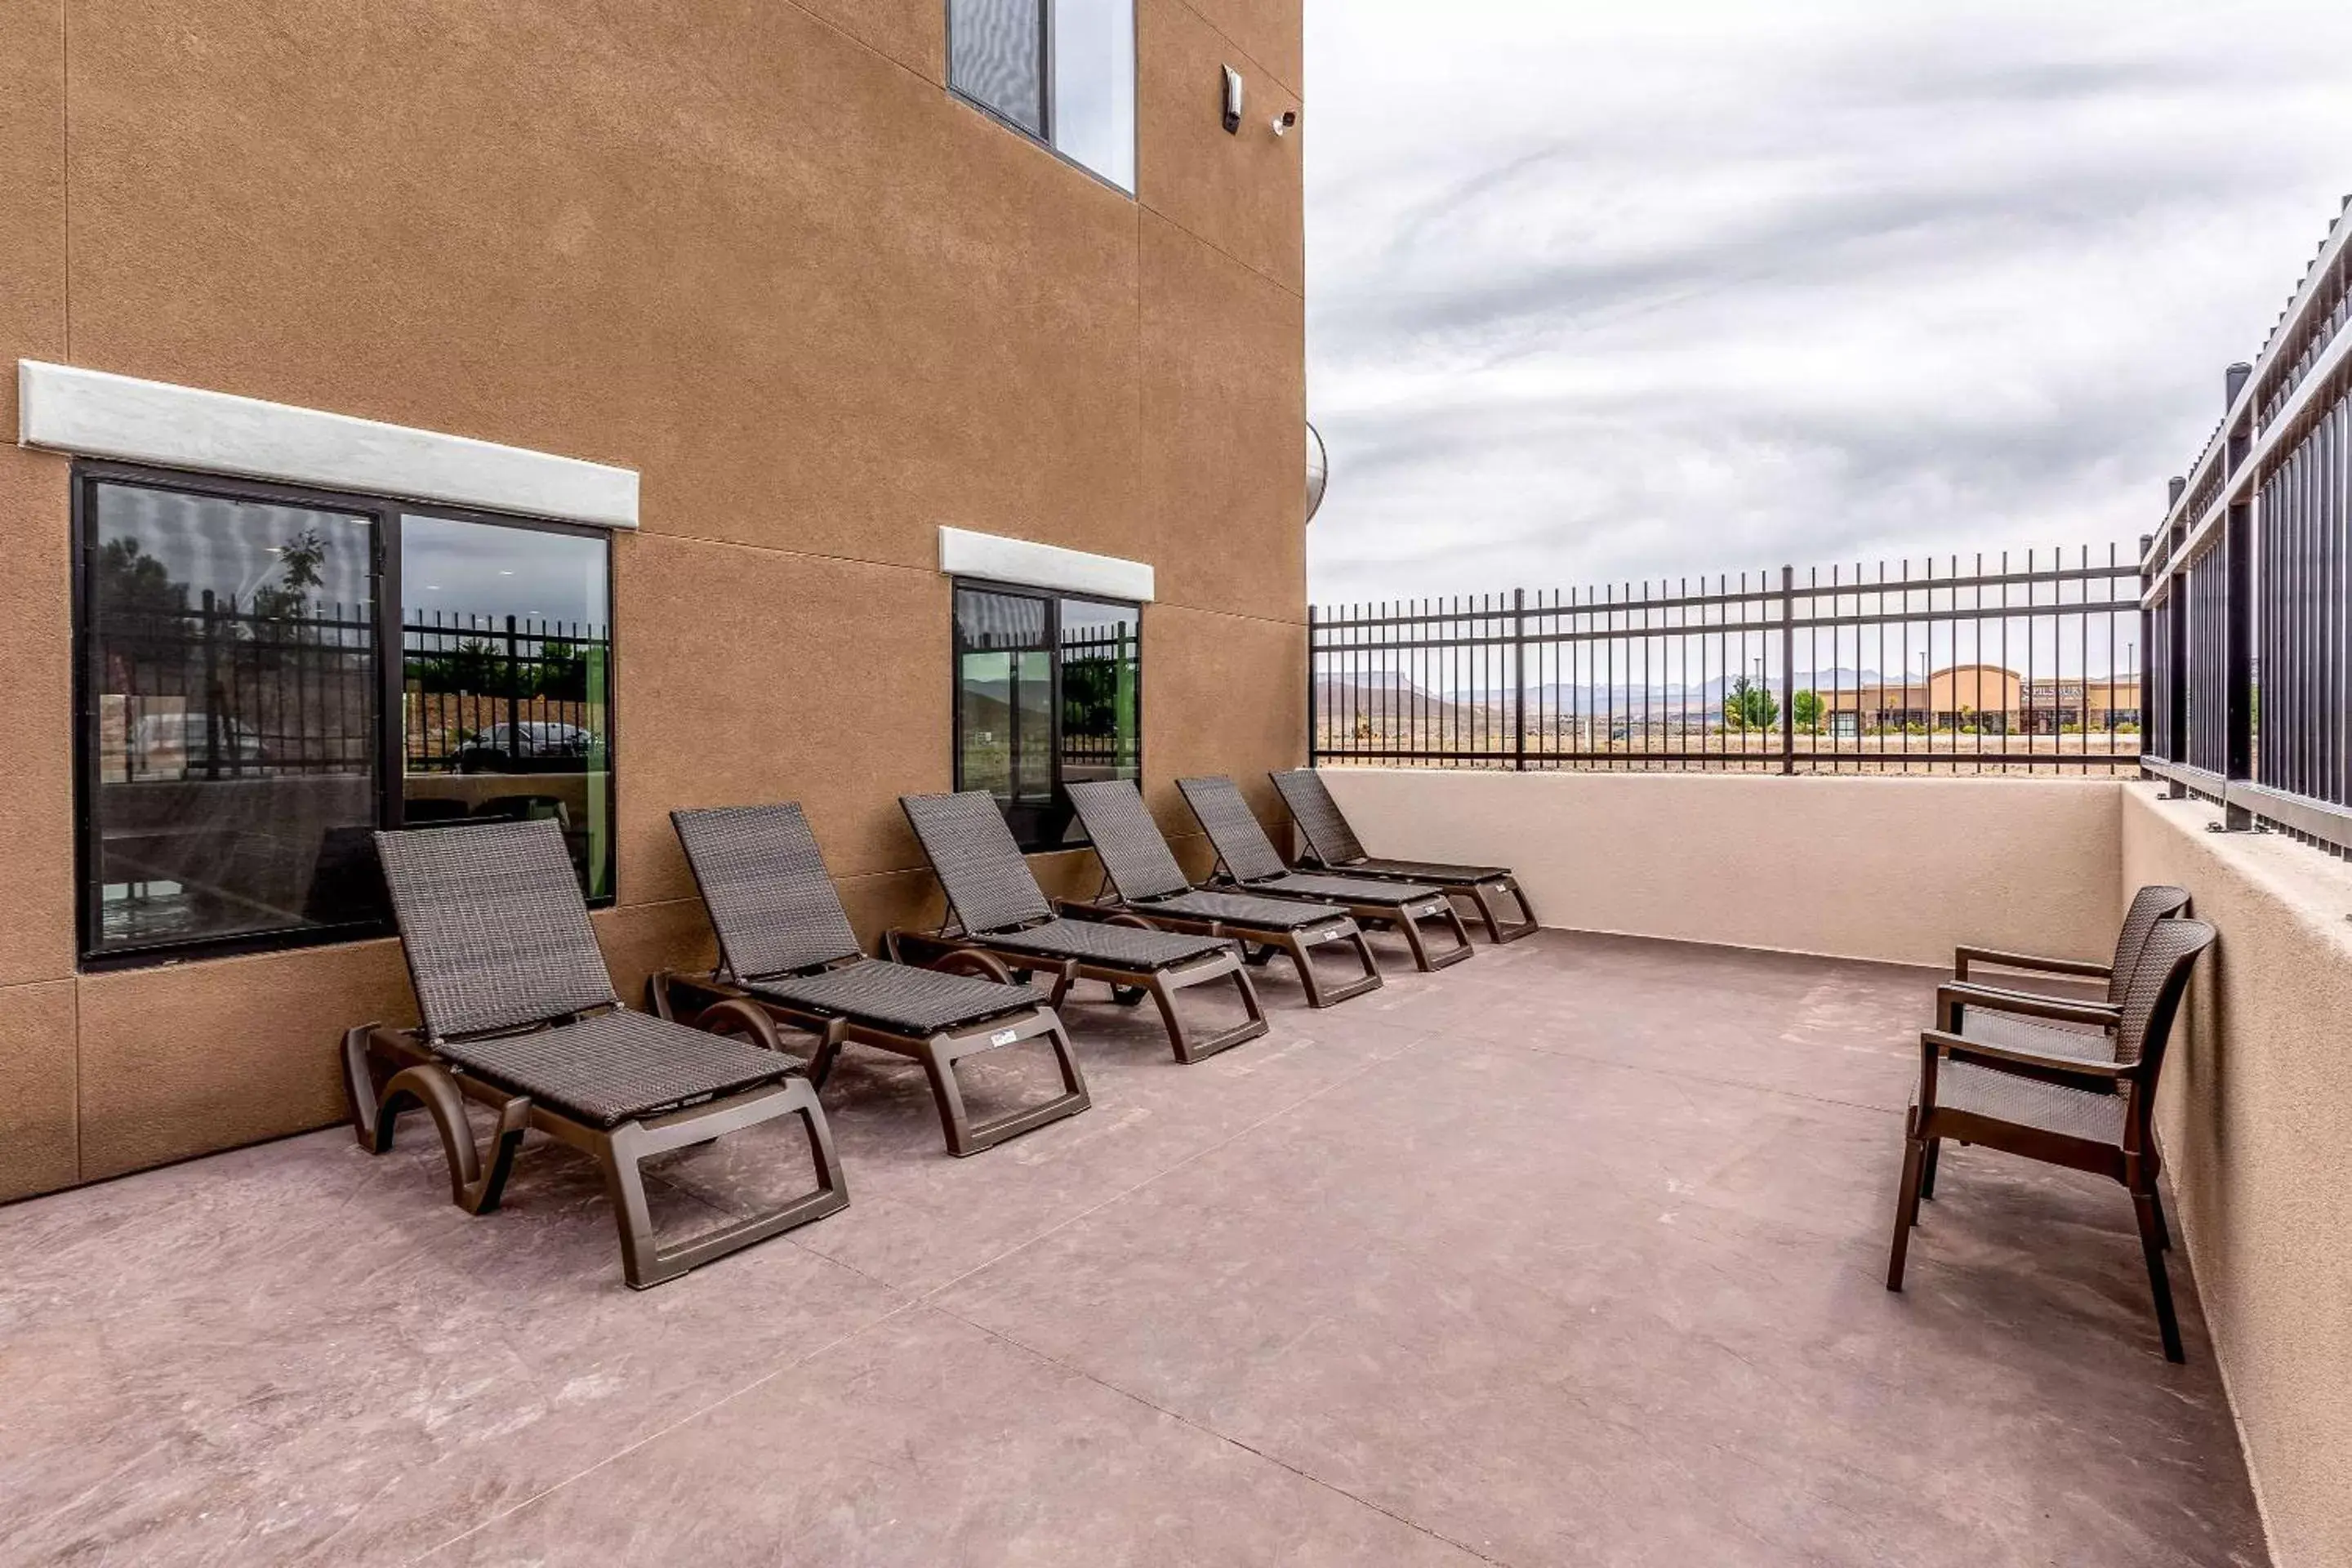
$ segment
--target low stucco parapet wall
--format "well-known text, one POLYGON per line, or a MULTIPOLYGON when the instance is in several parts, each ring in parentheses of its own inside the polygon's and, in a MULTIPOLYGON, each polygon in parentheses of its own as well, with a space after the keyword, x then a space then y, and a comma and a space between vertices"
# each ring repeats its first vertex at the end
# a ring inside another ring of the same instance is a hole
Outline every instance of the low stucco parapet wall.
POLYGON ((2320 1568, 2352 1563, 2352 868, 2284 836, 2212 833, 2222 814, 2200 800, 2163 800, 2157 786, 2130 785, 2122 805, 2122 887, 2165 881, 2184 886, 2221 936, 2197 976, 2159 1096, 2159 1126, 2183 1232, 2278 1568, 2320 1568))
POLYGON ((1331 768, 1324 775, 1372 854, 1511 865, 1548 926, 1897 963, 1948 965, 1956 944, 1979 942, 2087 959, 2107 956, 2116 921, 2120 784, 2114 780, 1596 773, 1331 768))

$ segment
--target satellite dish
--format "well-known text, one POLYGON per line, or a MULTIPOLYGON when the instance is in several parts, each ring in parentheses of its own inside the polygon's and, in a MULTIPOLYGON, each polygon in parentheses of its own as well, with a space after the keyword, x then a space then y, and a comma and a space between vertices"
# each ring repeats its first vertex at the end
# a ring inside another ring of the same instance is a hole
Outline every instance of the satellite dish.
POLYGON ((1306 426, 1307 439, 1307 497, 1306 521, 1311 523, 1324 500, 1328 484, 1328 453, 1323 439, 1310 421, 1306 426))

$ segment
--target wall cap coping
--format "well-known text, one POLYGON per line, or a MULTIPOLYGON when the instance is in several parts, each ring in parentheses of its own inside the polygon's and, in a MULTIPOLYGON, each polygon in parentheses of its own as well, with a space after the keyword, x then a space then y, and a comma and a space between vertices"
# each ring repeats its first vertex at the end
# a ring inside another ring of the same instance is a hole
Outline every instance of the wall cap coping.
POLYGON ((1154 569, 1150 563, 941 525, 939 531, 940 570, 948 574, 985 578, 1012 584, 1146 603, 1155 598, 1154 569))

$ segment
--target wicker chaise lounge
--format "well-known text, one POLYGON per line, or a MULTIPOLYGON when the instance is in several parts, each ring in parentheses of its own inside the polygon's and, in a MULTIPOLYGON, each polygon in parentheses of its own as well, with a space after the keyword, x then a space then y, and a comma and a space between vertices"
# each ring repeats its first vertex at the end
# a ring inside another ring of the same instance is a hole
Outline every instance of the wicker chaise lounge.
POLYGON ((869 958, 861 949, 800 805, 784 805, 672 812, 671 817, 718 936, 720 965, 706 974, 664 972, 648 979, 648 998, 661 1016, 692 1016, 723 1002, 748 1003, 819 1040, 808 1065, 808 1079, 821 1090, 845 1042, 856 1041, 913 1058, 926 1069, 950 1153, 966 1156, 1088 1108, 1088 1094, 1061 1021, 1043 993, 1013 982, 1006 966, 985 952, 963 950, 942 953, 926 969, 869 958), (974 1125, 967 1115, 955 1066, 965 1058, 1042 1037, 1051 1046, 1061 1075, 1062 1092, 1052 1099, 974 1125))
POLYGON ((993 797, 982 791, 950 795, 903 796, 900 802, 946 893, 949 915, 936 934, 895 930, 887 936, 891 955, 901 962, 928 963, 953 951, 975 951, 992 955, 1016 974, 1050 972, 1055 977, 1049 1002, 1057 1011, 1080 978, 1106 982, 1122 1003, 1150 996, 1158 1006, 1178 1061, 1192 1063, 1265 1034, 1268 1025, 1236 943, 1156 930, 1136 916, 1069 904, 1057 910, 1034 879, 993 797), (1227 976, 1234 984, 1247 1016, 1243 1022, 1204 1039, 1196 1039, 1176 1010, 1175 993, 1227 976))
POLYGON ((424 1025, 411 1031, 365 1024, 345 1033, 342 1061, 351 1118, 362 1147, 380 1154, 390 1150, 400 1114, 421 1105, 436 1123, 448 1163, 453 1201, 474 1215, 497 1208, 524 1131, 535 1128, 586 1153, 601 1166, 616 1217, 627 1284, 642 1289, 676 1277, 700 1264, 841 1209, 849 1201, 823 1110, 760 1009, 729 1002, 706 1011, 698 1029, 625 1009, 614 994, 557 824, 538 819, 375 835, 424 1025), (639 1163, 646 1158, 788 1115, 801 1117, 814 1156, 817 1186, 794 1200, 666 1248, 656 1237, 639 1163), (487 1170, 466 1115, 469 1098, 497 1113, 487 1170), (739 1032, 766 1049, 713 1031, 739 1032))
POLYGON ((1212 776, 1178 779, 1179 788, 1213 843, 1224 878, 1236 889, 1254 895, 1320 902, 1340 907, 1363 927, 1395 930, 1404 938, 1419 970, 1433 971, 1469 958, 1473 952, 1468 931, 1444 891, 1436 886, 1348 876, 1297 873, 1287 867, 1230 777, 1212 776), (1432 952, 1420 928, 1423 921, 1435 921, 1451 933, 1453 944, 1432 952))
POLYGON ((2133 1202, 2165 1353, 2172 1363, 2185 1360, 2163 1257, 2170 1243, 2158 1193, 2160 1157, 2152 1131, 2154 1103, 2168 1039, 2195 963, 2216 938, 2211 926, 2183 917, 2154 921, 2116 1008, 2018 994, 1994 1000, 1980 989, 1948 984, 1938 989, 1939 1027, 1921 1035, 1921 1075, 1908 1117, 1886 1287, 1902 1289, 1910 1232, 1917 1225, 1937 1146, 1947 1138, 2107 1176, 2126 1185, 2133 1202), (2075 1025, 2073 1031, 2034 1026, 2075 1025))
POLYGON ((1259 949, 1253 962, 1268 962, 1276 952, 1288 956, 1313 1007, 1324 1007, 1381 986, 1382 980, 1369 944, 1353 918, 1339 907, 1192 887, 1130 780, 1073 783, 1066 786, 1117 897, 1104 907, 1125 910, 1164 930, 1238 939, 1259 949), (1362 965, 1363 973, 1327 985, 1315 963, 1316 950, 1344 942, 1362 965))
POLYGON ((1539 929, 1527 894, 1507 868, 1373 858, 1366 853, 1318 772, 1303 768, 1269 774, 1307 845, 1300 864, 1351 876, 1437 885, 1452 898, 1468 899, 1477 910, 1492 942, 1498 944, 1520 939, 1539 929), (1513 924, 1504 924, 1497 900, 1506 896, 1516 901, 1520 918, 1513 924))

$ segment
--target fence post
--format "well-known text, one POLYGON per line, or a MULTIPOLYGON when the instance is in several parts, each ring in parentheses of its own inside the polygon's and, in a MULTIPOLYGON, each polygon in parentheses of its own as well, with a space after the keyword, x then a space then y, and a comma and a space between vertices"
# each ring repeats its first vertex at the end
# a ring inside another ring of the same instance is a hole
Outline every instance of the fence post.
POLYGON ((1525 711, 1526 691, 1524 663, 1525 643, 1525 589, 1514 589, 1513 664, 1514 668, 1515 771, 1524 771, 1526 766, 1526 736, 1525 711))
POLYGON ((516 616, 509 614, 505 618, 505 636, 507 657, 507 750, 510 762, 520 758, 523 747, 520 726, 520 690, 521 682, 516 616))
POLYGON ((1310 603, 1307 607, 1307 627, 1308 648, 1307 668, 1307 721, 1308 749, 1307 763, 1311 767, 1319 765, 1321 751, 1320 743, 1318 695, 1319 677, 1317 643, 1318 626, 1318 608, 1310 603))
POLYGON ((2251 506, 2243 502, 2231 506, 2225 519, 2226 606, 2226 723, 2224 827, 2226 831, 2250 831, 2254 824, 2249 807, 2231 798, 2229 785, 2252 780, 2252 552, 2251 506))
POLYGON ((1792 565, 1783 565, 1781 588, 1781 771, 1784 775, 1794 774, 1794 718, 1793 624, 1794 569, 1792 565))

